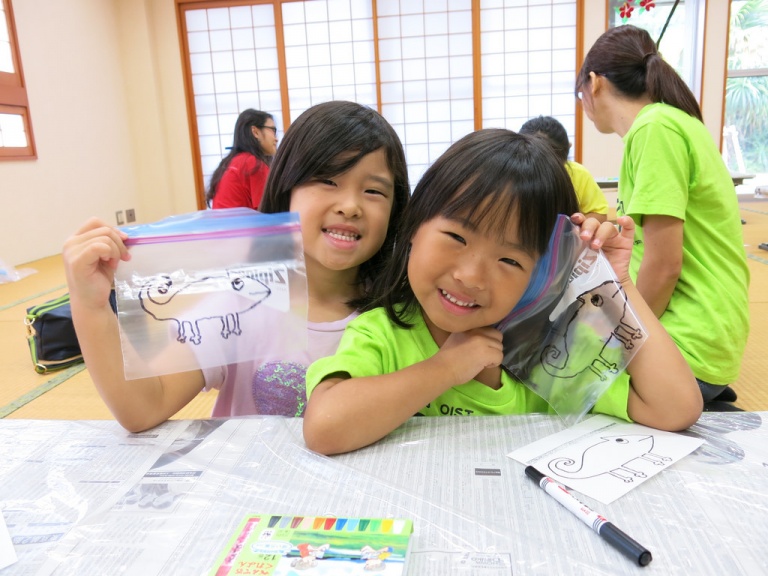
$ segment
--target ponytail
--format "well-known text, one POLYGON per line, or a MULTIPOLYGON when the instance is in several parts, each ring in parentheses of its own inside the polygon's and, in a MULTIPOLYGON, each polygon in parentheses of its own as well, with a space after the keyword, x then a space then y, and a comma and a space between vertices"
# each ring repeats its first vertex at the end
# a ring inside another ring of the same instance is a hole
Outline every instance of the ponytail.
POLYGON ((661 58, 659 54, 655 53, 645 60, 645 73, 647 92, 651 100, 655 102, 663 102, 679 109, 696 118, 700 121, 703 121, 700 107, 693 94, 687 85, 671 65, 661 58))
POLYGON ((580 90, 582 86, 588 82, 591 71, 608 79, 618 92, 628 98, 635 99, 645 96, 656 102, 662 102, 677 108, 702 121, 701 109, 694 95, 676 71, 660 55, 653 40, 648 32, 631 25, 624 25, 609 29, 601 35, 589 51, 577 77, 576 90, 580 90))

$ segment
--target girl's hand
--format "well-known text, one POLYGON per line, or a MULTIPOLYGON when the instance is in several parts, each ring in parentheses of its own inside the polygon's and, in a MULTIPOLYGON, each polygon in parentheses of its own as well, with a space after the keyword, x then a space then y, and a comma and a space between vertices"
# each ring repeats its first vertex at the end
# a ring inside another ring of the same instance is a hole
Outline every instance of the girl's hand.
POLYGON ((480 372, 486 368, 499 366, 503 359, 502 334, 498 329, 488 327, 474 329, 464 332, 450 334, 436 356, 450 371, 453 386, 463 384, 475 378, 480 372))
POLYGON ((580 226, 580 237, 594 250, 602 250, 612 267, 619 281, 623 283, 630 280, 629 272, 628 270, 632 252, 635 228, 635 224, 631 217, 625 215, 617 218, 618 227, 609 222, 601 223, 593 218, 586 218, 578 212, 570 218, 573 223, 580 226))
POLYGON ((89 308, 100 308, 109 305, 109 296, 113 282, 115 270, 120 260, 126 261, 131 258, 123 241, 128 237, 125 233, 114 228, 93 217, 65 242, 63 249, 63 257, 68 286, 72 301, 89 308))

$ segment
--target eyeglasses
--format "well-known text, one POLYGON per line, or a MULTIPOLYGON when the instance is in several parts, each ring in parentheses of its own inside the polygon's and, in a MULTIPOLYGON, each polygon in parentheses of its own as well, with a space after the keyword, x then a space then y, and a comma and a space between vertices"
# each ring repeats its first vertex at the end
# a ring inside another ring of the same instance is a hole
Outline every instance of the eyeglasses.
POLYGON ((271 129, 276 137, 277 129, 275 126, 269 126, 266 125, 259 128, 263 129, 271 129))

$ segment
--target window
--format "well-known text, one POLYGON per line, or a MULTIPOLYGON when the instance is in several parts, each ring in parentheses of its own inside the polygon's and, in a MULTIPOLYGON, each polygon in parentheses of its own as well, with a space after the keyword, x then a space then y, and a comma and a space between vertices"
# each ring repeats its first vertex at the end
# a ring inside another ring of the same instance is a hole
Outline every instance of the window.
MULTIPOLYGON (((455 140, 480 127, 503 127, 516 130, 533 115, 553 115, 563 123, 573 140, 575 128, 576 20, 580 2, 573 0, 270 0, 204 2, 177 0, 182 39, 186 57, 188 101, 194 108, 192 132, 200 153, 198 183, 205 187, 231 141, 238 112, 250 106, 271 113, 283 130, 303 111, 317 103, 333 99, 351 100, 378 110, 391 123, 403 142, 412 186, 418 182, 424 172, 455 140)), ((204 190, 198 190, 198 206, 204 206, 204 190)))
POLYGON ((199 152, 205 186, 232 142, 235 124, 240 112, 250 107, 272 113, 279 128, 281 101, 273 4, 258 5, 186 10, 184 17, 189 64, 191 74, 199 152))
POLYGON ((452 143, 475 128, 473 89, 472 24, 471 0, 453 0, 449 2, 397 2, 381 0, 377 3, 381 90, 381 114, 393 125, 404 145, 411 186, 415 186, 425 171, 452 143))
POLYGON ((680 0, 675 8, 676 0, 608 0, 609 27, 625 24, 631 24, 648 31, 653 39, 658 41, 664 29, 662 40, 658 48, 665 60, 676 69, 699 101, 701 96, 703 41, 706 0, 680 0), (665 31, 664 27, 673 8, 674 12, 665 31))
POLYGON ((575 121, 574 88, 576 73, 576 2, 563 0, 548 2, 500 2, 492 0, 481 0, 482 102, 484 127, 500 127, 516 130, 529 118, 541 115, 556 117, 565 127, 571 141, 575 141, 575 121))
POLYGON ((0 0, 0 160, 13 160, 35 158, 35 151, 31 128, 26 91, 20 61, 10 0, 0 0))
POLYGON ((732 0, 730 10, 730 21, 728 67, 726 85, 724 135, 722 150, 724 158, 731 171, 756 175, 755 179, 743 186, 752 187, 768 184, 768 0, 732 0))

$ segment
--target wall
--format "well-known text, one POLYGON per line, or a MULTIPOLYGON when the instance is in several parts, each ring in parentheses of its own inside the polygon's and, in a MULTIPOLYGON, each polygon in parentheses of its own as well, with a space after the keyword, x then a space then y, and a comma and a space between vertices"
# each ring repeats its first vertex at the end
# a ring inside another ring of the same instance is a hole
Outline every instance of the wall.
POLYGON ((119 17, 120 44, 125 77, 129 122, 132 128, 132 144, 140 209, 138 215, 139 221, 150 222, 172 214, 197 210, 194 183, 194 177, 179 41, 174 0, 115 0, 119 17))

